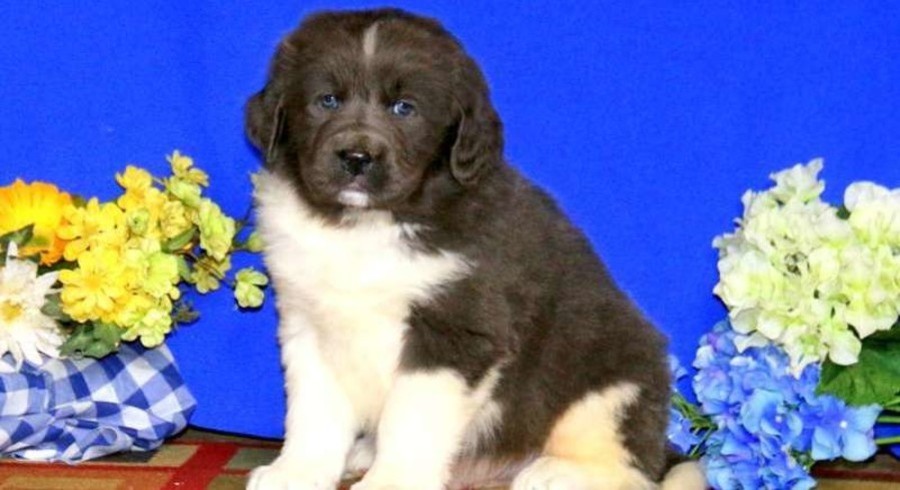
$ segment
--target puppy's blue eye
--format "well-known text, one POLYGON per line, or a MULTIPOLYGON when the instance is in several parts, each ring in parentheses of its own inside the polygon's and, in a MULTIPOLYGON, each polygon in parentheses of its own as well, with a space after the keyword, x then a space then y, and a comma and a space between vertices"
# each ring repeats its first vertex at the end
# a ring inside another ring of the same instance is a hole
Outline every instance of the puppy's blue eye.
POLYGON ((406 117, 411 115, 415 113, 415 106, 411 103, 407 101, 403 100, 399 100, 394 102, 390 105, 389 110, 391 114, 402 117, 406 117))
POLYGON ((328 110, 337 110, 341 105, 341 101, 336 95, 332 94, 326 94, 319 97, 318 101, 318 105, 322 108, 328 110))

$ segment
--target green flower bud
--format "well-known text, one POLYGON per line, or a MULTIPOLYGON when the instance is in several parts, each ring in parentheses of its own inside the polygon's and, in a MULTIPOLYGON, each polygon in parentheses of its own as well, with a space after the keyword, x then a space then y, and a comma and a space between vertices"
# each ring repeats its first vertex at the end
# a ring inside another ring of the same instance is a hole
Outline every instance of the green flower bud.
POLYGON ((197 208, 201 203, 201 195, 202 191, 199 185, 188 181, 173 177, 166 181, 166 187, 168 192, 180 201, 186 206, 190 208, 197 208))
POLYGON ((256 253, 260 252, 264 249, 264 244, 261 236, 258 231, 253 231, 249 236, 246 242, 246 246, 249 251, 256 253))
POLYGON ((240 270, 236 275, 236 284, 234 292, 235 299, 242 308, 253 308, 261 306, 265 297, 261 287, 268 284, 268 278, 263 274, 250 267, 240 270))
POLYGON ((236 225, 233 219, 225 215, 217 205, 208 199, 203 199, 199 207, 196 222, 200 231, 200 245, 210 256, 218 261, 223 261, 230 251, 236 231, 236 225))

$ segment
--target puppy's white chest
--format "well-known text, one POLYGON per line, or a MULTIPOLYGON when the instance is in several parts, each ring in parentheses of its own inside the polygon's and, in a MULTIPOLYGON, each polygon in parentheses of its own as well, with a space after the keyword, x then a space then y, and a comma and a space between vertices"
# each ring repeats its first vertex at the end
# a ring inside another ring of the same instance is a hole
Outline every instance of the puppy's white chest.
POLYGON ((371 421, 377 417, 398 363, 411 304, 428 302, 440 287, 462 276, 468 268, 462 257, 451 253, 427 254, 410 248, 406 239, 415 231, 396 224, 387 213, 365 212, 353 221, 339 225, 326 222, 310 213, 295 195, 289 185, 266 173, 260 180, 257 197, 260 229, 266 244, 266 261, 275 285, 282 321, 280 335, 282 340, 297 333, 285 329, 310 328, 314 330, 321 359, 328 365, 363 420, 371 421), (291 315, 304 319, 295 325, 283 319, 291 315))

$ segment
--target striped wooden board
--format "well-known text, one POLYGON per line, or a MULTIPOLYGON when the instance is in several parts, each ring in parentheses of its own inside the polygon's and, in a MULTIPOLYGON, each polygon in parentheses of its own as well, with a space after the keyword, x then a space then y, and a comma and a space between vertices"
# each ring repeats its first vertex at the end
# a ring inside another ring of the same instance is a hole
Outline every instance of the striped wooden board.
MULTIPOLYGON (((14 461, 8 459, 0 460, 0 489, 33 490, 200 490, 236 490, 245 488, 247 474, 252 468, 269 462, 277 456, 280 442, 225 435, 191 429, 167 443, 157 451, 145 453, 124 453, 75 466, 14 461)), ((866 464, 830 464, 817 467, 816 474, 820 481, 820 490, 900 490, 900 461, 885 454, 866 464)), ((504 490, 501 486, 489 490, 504 490)), ((352 482, 345 482, 343 490, 352 482)))

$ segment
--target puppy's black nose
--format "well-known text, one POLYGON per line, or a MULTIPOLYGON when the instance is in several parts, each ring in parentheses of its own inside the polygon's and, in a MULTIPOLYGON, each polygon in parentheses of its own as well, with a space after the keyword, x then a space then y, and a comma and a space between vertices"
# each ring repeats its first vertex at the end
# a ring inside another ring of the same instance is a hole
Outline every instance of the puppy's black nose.
POLYGON ((343 170, 353 176, 358 176, 364 174, 371 166, 373 162, 372 156, 368 152, 355 150, 340 150, 338 154, 343 170))

